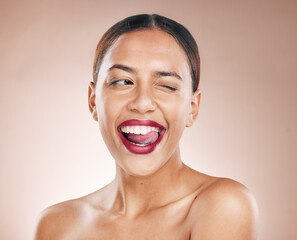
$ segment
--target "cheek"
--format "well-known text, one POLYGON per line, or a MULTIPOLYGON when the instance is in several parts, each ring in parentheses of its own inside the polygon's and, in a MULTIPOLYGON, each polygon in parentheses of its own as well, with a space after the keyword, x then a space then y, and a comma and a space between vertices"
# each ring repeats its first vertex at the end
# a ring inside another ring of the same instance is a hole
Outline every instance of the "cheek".
POLYGON ((98 121, 101 132, 103 135, 110 130, 108 129, 111 122, 113 122, 112 120, 114 117, 114 112, 110 110, 115 108, 111 107, 114 105, 116 105, 111 101, 102 93, 100 93, 96 98, 96 104, 98 117, 98 121))
POLYGON ((159 101, 162 106, 163 112, 163 114, 168 122, 171 126, 184 126, 186 125, 187 117, 189 113, 190 109, 190 101, 188 97, 184 95, 180 95, 180 96, 169 97, 165 98, 164 99, 159 101))
POLYGON ((115 94, 111 94, 106 91, 107 92, 103 92, 100 99, 98 99, 97 103, 100 107, 99 108, 98 119, 101 129, 102 130, 107 131, 107 135, 108 134, 112 133, 117 134, 117 132, 116 128, 119 123, 119 117, 121 117, 123 111, 126 107, 126 99, 119 95, 115 94))
POLYGON ((180 139, 186 126, 190 109, 190 100, 185 96, 183 97, 177 97, 168 99, 164 101, 162 107, 163 115, 168 125, 168 133, 170 137, 170 145, 172 146, 176 146, 180 139))
POLYGON ((96 100, 96 103, 98 115, 98 120, 100 131, 105 143, 109 150, 112 154, 116 151, 115 150, 119 144, 116 139, 118 138, 114 137, 118 134, 116 129, 117 125, 117 120, 120 114, 121 108, 120 103, 118 102, 116 97, 110 97, 112 96, 102 94, 101 97, 96 100))

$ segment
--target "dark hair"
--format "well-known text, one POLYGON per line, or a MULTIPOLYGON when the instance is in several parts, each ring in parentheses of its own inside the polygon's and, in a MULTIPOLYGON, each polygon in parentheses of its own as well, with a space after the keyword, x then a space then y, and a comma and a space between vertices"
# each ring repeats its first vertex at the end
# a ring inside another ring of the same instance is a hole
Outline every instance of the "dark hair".
POLYGON ((93 68, 93 80, 96 86, 99 69, 103 59, 106 53, 109 48, 115 41, 119 36, 125 33, 138 30, 147 29, 159 29, 164 31, 174 37, 184 50, 188 58, 191 71, 193 93, 198 87, 200 76, 200 59, 197 45, 195 40, 189 31, 182 25, 168 18, 155 14, 150 15, 148 14, 140 14, 142 15, 137 15, 126 18, 120 21, 111 27, 103 36, 99 42, 97 46, 95 56, 93 68))

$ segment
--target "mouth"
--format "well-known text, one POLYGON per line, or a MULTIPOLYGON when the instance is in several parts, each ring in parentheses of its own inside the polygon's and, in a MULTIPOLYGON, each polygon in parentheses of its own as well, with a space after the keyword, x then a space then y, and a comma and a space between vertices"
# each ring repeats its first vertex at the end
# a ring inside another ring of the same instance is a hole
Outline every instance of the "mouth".
POLYGON ((132 119, 125 121, 118 126, 118 131, 121 139, 126 149, 132 153, 137 154, 146 154, 150 153, 155 150, 155 149, 161 141, 166 131, 165 127, 153 121, 149 120, 143 120, 132 119))

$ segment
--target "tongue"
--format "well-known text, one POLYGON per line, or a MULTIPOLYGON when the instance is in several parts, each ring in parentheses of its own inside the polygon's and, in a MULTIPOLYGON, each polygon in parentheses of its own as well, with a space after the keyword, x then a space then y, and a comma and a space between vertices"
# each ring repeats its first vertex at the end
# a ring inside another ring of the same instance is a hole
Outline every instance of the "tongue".
POLYGON ((156 131, 152 131, 144 135, 138 134, 134 134, 130 133, 126 134, 127 139, 132 142, 139 144, 146 144, 146 145, 154 143, 158 138, 158 133, 156 131))

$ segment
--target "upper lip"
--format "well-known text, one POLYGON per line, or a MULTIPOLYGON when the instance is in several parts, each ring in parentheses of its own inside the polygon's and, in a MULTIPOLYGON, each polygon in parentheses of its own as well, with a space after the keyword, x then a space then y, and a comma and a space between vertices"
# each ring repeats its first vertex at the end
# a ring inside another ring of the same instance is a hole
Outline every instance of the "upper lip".
POLYGON ((161 131, 166 129, 165 128, 165 127, 158 123, 154 121, 146 119, 144 120, 134 119, 131 119, 127 120, 121 123, 118 127, 119 131, 121 127, 126 126, 149 126, 156 127, 160 128, 161 131))

